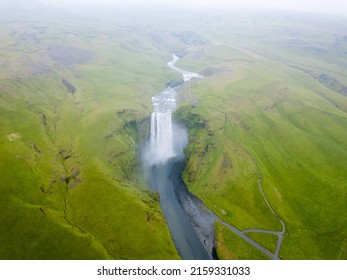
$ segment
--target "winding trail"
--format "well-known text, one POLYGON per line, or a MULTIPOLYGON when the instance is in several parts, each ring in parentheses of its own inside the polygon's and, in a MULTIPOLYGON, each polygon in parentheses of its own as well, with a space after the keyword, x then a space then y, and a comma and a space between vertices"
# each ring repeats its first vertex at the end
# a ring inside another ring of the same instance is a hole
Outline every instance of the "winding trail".
POLYGON ((242 238, 249 243, 262 252, 272 259, 275 260, 279 259, 278 255, 274 254, 269 250, 264 247, 249 237, 242 231, 241 231, 222 220, 223 219, 218 218, 219 221, 226 227, 242 238))
POLYGON ((261 193, 267 205, 270 210, 282 225, 282 230, 281 232, 277 232, 278 240, 277 242, 275 256, 279 257, 279 252, 283 241, 283 237, 284 237, 286 231, 286 227, 284 222, 279 216, 273 209, 267 199, 263 191, 263 189, 261 184, 261 180, 259 177, 258 182, 258 186, 261 193))
POLYGON ((263 190, 261 183, 261 179, 259 177, 258 182, 258 187, 261 193, 263 198, 267 205, 269 209, 281 224, 282 226, 282 230, 280 231, 275 231, 260 229, 256 229, 252 228, 252 229, 243 230, 242 233, 254 232, 257 233, 269 234, 276 235, 278 239, 277 240, 276 249, 275 254, 273 254, 274 259, 279 259, 279 254, 282 244, 284 236, 286 231, 286 227, 284 222, 274 210, 271 206, 264 193, 263 190))

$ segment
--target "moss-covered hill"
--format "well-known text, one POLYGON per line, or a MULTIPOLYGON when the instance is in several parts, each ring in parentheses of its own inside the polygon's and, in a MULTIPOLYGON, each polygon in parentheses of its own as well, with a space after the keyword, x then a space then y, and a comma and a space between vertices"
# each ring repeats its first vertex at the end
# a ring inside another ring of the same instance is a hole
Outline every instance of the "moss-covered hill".
MULTIPOLYGON (((159 206, 157 195, 150 192, 141 174, 138 150, 148 131, 146 119, 151 111, 150 97, 162 90, 165 84, 179 84, 180 77, 165 66, 173 52, 182 57, 177 66, 201 73, 205 78, 184 86, 181 91, 180 102, 176 117, 186 124, 190 135, 184 179, 191 191, 222 219, 241 230, 249 230, 246 234, 272 252, 278 250, 277 235, 255 232, 254 229, 281 232, 283 219, 286 227, 278 257, 285 259, 345 259, 347 243, 346 167, 347 153, 347 109, 346 88, 347 42, 346 37, 347 23, 344 18, 285 14, 234 13, 230 11, 161 11, 155 10, 101 13, 94 11, 89 15, 57 12, 24 6, 19 9, 1 10, 0 31, 0 259, 179 259, 159 206)), ((216 223, 216 247, 219 258, 250 259, 267 258, 220 223, 216 223)))
POLYGON ((150 193, 139 173, 138 146, 145 124, 144 120, 151 111, 150 97, 161 90, 166 82, 174 77, 165 67, 165 59, 170 57, 170 50, 161 50, 148 34, 139 29, 121 26, 115 22, 92 21, 87 17, 82 19, 54 13, 37 16, 24 11, 24 15, 13 12, 5 14, 0 25, 0 171, 0 259, 177 259, 178 255, 173 244, 159 205, 157 196, 150 193))
MULTIPOLYGON (((206 77, 191 85, 192 92, 190 102, 182 98, 182 106, 176 115, 188 126, 190 133, 190 144, 186 151, 188 158, 184 178, 188 186, 220 217, 242 230, 257 229, 281 231, 283 226, 266 203, 259 187, 259 181, 266 197, 274 211, 285 222, 286 230, 279 256, 284 259, 346 259, 347 237, 346 215, 347 211, 346 197, 347 179, 347 97, 344 89, 347 85, 346 37, 342 26, 347 26, 346 19, 308 16, 284 16, 280 19, 270 15, 248 17, 240 15, 232 18, 225 17, 211 26, 204 25, 200 29, 214 44, 181 60, 179 65, 205 73, 206 77), (230 26, 223 29, 217 26, 230 26)), ((242 241, 222 227, 217 226, 217 250, 222 258, 256 258, 251 247, 241 246, 242 241)), ((248 232, 249 236, 275 253, 277 238, 271 234, 248 232)), ((190 90, 187 86, 182 93, 183 98, 190 90)))

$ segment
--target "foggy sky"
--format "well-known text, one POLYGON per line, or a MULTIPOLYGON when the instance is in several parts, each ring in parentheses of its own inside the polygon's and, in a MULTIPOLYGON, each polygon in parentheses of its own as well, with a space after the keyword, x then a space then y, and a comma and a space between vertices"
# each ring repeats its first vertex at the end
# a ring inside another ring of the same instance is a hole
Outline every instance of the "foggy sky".
POLYGON ((95 6, 148 6, 152 5, 157 6, 177 6, 181 7, 188 6, 192 6, 196 5, 200 7, 222 7, 226 6, 233 7, 263 9, 275 9, 322 13, 343 15, 347 16, 347 0, 265 0, 36 0, 36 1, 55 6, 67 6, 71 5, 88 7, 95 6))

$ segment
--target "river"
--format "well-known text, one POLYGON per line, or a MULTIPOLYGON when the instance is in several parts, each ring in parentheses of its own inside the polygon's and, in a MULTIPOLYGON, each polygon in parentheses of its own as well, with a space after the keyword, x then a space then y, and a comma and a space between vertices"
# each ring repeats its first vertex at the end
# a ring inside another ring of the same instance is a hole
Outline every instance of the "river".
MULTIPOLYGON (((172 114, 176 108, 176 89, 169 86, 163 91, 152 98, 153 111, 151 117, 150 141, 143 158, 148 175, 148 180, 152 190, 159 193, 160 197, 160 204, 174 243, 178 252, 182 259, 191 260, 217 259, 215 247, 215 230, 214 225, 217 220, 240 237, 272 259, 278 259, 283 237, 285 233, 285 226, 283 222, 271 207, 262 191, 260 184, 259 186, 260 190, 266 202, 271 210, 281 223, 283 227, 282 232, 272 232, 260 229, 253 229, 242 231, 224 221, 207 208, 200 199, 190 193, 182 178, 182 174, 185 166, 185 159, 184 150, 188 144, 188 138, 186 130, 173 122, 172 114), (247 231, 262 232, 279 235, 278 239, 276 253, 271 252, 246 235, 247 231)), ((174 55, 172 60, 166 65, 181 74, 185 83, 190 83, 190 79, 198 79, 203 77, 198 74, 175 67, 175 63, 180 59, 174 55)))
MULTIPOLYGON (((190 260, 199 259, 212 259, 212 250, 207 249, 211 246, 211 242, 208 242, 201 236, 206 235, 199 225, 196 221, 201 214, 197 215, 198 208, 189 196, 188 190, 181 177, 184 166, 184 155, 183 151, 187 144, 187 133, 183 128, 176 125, 172 119, 172 114, 176 108, 176 89, 168 86, 165 90, 152 98, 153 110, 151 117, 151 121, 150 142, 146 153, 145 160, 147 165, 149 181, 152 190, 158 192, 160 196, 160 203, 163 213, 168 225, 172 239, 181 258, 190 260)), ((166 64, 172 69, 182 74, 184 82, 189 82, 194 78, 201 78, 198 74, 186 71, 175 66, 178 56, 173 56, 173 60, 166 64)), ((213 225, 208 227, 213 231, 213 225)), ((215 239, 212 234, 210 240, 215 239)))

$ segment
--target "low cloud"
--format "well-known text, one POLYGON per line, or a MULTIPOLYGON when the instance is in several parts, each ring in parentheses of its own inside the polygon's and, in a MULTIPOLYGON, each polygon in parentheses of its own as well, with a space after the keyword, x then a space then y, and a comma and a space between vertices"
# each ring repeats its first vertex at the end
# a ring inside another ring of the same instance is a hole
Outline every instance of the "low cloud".
POLYGON ((223 7, 233 7, 259 9, 271 9, 294 10, 300 11, 347 15, 347 1, 343 0, 293 0, 289 1, 267 0, 202 0, 160 0, 144 0, 140 1, 136 0, 97 0, 99 1, 91 0, 35 0, 52 6, 81 6, 86 7, 90 6, 109 7, 111 6, 116 7, 142 7, 146 6, 149 7, 153 6, 160 7, 210 7, 214 8, 223 7))

